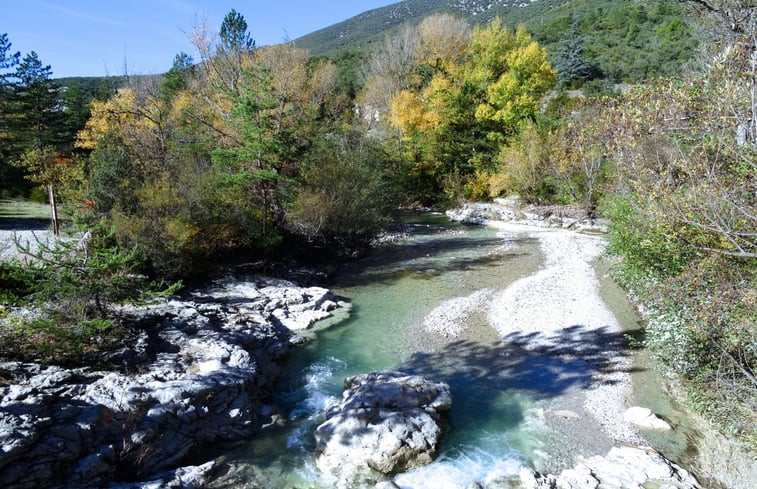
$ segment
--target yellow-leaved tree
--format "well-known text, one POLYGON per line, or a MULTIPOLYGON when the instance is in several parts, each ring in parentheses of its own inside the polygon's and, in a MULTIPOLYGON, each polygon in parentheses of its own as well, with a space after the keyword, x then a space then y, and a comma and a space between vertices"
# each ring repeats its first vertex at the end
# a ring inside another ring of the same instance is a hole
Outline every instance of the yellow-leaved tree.
POLYGON ((478 27, 469 35, 463 24, 447 16, 436 16, 423 21, 419 27, 420 37, 416 71, 424 75, 420 85, 407 87, 393 95, 390 104, 390 123, 401 131, 407 156, 411 160, 413 172, 423 180, 423 193, 444 191, 450 198, 458 198, 460 193, 469 198, 485 197, 488 191, 481 181, 496 170, 498 163, 497 155, 510 137, 517 134, 525 122, 535 119, 540 110, 540 103, 544 95, 556 83, 556 71, 551 67, 546 53, 522 27, 514 31, 505 27, 498 18, 483 27, 478 27), (439 32, 433 26, 447 26, 439 32))
POLYGON ((519 123, 534 117, 538 113, 540 101, 544 94, 556 84, 556 72, 552 67, 546 53, 522 26, 513 31, 503 26, 499 18, 495 18, 488 26, 476 28, 472 35, 470 47, 471 60, 466 76, 472 82, 485 88, 484 100, 475 109, 476 119, 483 123, 494 123, 487 136, 500 140, 517 132, 519 123))

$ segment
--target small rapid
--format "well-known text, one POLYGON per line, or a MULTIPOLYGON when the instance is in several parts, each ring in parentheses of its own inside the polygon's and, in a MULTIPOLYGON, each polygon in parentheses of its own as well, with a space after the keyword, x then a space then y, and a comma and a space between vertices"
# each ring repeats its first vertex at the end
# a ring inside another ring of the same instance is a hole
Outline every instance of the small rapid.
POLYGON ((333 357, 328 357, 308 367, 305 371, 303 376, 305 383, 302 387, 291 392, 278 394, 281 403, 293 406, 288 416, 288 421, 296 426, 287 438, 287 449, 295 449, 307 447, 320 415, 339 402, 339 398, 330 392, 328 388, 331 384, 333 392, 334 372, 345 369, 345 362, 333 357))
POLYGON ((480 438, 477 445, 468 445, 452 450, 447 450, 431 464, 397 476, 393 479, 394 483, 402 489, 456 489, 469 487, 476 483, 487 485, 497 479, 517 476, 524 462, 516 456, 518 452, 510 446, 507 436, 502 433, 491 433, 480 438))

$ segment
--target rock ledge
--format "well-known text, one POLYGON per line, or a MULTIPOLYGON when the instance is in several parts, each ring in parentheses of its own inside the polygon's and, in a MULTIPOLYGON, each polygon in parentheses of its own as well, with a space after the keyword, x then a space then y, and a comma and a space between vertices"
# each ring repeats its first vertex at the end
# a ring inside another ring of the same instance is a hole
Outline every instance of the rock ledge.
MULTIPOLYGON (((155 480, 152 476, 176 469, 187 455, 213 443, 248 438, 269 421, 270 413, 262 403, 278 373, 277 360, 288 352, 297 337, 291 330, 302 330, 340 306, 327 289, 298 287, 290 282, 258 277, 246 281, 226 280, 182 298, 144 307, 125 308, 141 334, 120 351, 110 353, 109 363, 122 365, 109 371, 103 367, 70 369, 50 365, 13 363, 0 364, 6 384, 0 384, 0 487, 11 489, 46 487, 107 487, 117 480, 155 480)), ((212 466, 175 471, 175 477, 189 482, 169 487, 199 487, 212 466)), ((169 476, 159 475, 159 480, 171 480, 169 476)), ((137 482, 125 487, 141 487, 137 482)))

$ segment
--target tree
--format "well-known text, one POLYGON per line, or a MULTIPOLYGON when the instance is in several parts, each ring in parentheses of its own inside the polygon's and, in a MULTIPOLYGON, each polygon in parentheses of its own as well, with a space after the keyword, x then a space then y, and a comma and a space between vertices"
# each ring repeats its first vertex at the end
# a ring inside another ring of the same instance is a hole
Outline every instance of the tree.
MULTIPOLYGON (((461 191, 470 197, 479 194, 472 181, 496 168, 496 157, 501 145, 517 133, 525 122, 534 119, 539 112, 541 98, 555 83, 555 74, 544 51, 522 27, 515 32, 503 27, 498 18, 486 26, 474 29, 463 56, 452 55, 437 64, 428 80, 400 91, 391 100, 391 124, 399 130, 412 166, 411 175, 423 193, 445 191, 448 198, 456 199, 461 191)), ((453 39, 459 39, 464 33, 459 26, 453 39)))
POLYGON ((345 131, 332 131, 317 138, 311 152, 307 155, 302 172, 303 186, 290 213, 291 225, 297 233, 307 238, 308 242, 320 245, 332 252, 357 251, 365 247, 387 222, 396 207, 396 190, 392 189, 393 159, 378 141, 367 136, 360 128, 352 127, 345 131))
POLYGON ((500 19, 496 17, 488 26, 475 29, 471 41, 471 68, 466 75, 468 79, 485 87, 485 99, 476 109, 476 118, 480 121, 493 123, 494 127, 489 133, 489 137, 501 141, 504 137, 516 133, 519 123, 532 118, 538 113, 540 98, 555 85, 556 74, 549 61, 546 51, 535 42, 523 26, 514 31, 502 26, 500 19))
POLYGON ((14 96, 18 120, 14 129, 25 148, 34 148, 41 149, 46 146, 60 144, 62 138, 60 133, 61 121, 60 100, 59 93, 60 87, 52 78, 52 71, 50 65, 43 65, 35 52, 31 51, 21 61, 18 65, 14 76, 17 81, 14 96))
POLYGON ((81 178, 81 172, 72 159, 61 156, 59 152, 51 146, 47 146, 40 148, 31 148, 24 152, 20 159, 15 163, 26 170, 26 178, 30 181, 45 188, 47 192, 50 209, 52 229, 56 237, 60 232, 60 223, 56 198, 56 190, 59 186, 67 184, 76 185, 81 178))
POLYGON ((364 114, 386 113, 391 99, 403 89, 408 89, 419 84, 417 73, 420 38, 418 30, 406 24, 397 34, 386 37, 383 43, 371 54, 363 71, 365 86, 360 98, 364 114))
POLYGON ((63 126, 65 133, 63 138, 67 152, 71 150, 76 138, 77 133, 84 128, 89 117, 90 111, 90 104, 88 98, 84 92, 80 83, 74 82, 67 87, 63 96, 63 126))
POLYGON ((249 34, 247 23, 243 16, 234 9, 231 9, 224 18, 220 28, 221 50, 225 52, 239 53, 254 50, 255 46, 255 42, 249 34))
POLYGON ((459 64, 466 56, 470 35, 470 27, 464 19, 445 13, 432 15, 422 20, 418 27, 420 42, 418 61, 429 65, 435 70, 446 71, 459 64))
POLYGON ((265 70, 259 70, 254 80, 251 71, 246 74, 247 89, 237 100, 232 115, 232 127, 241 140, 241 144, 213 151, 212 158, 221 186, 226 188, 226 197, 236 197, 227 204, 236 210, 243 224, 245 244, 261 248, 266 252, 279 240, 275 230, 282 219, 286 196, 281 175, 281 145, 275 134, 276 122, 270 111, 279 105, 270 87, 270 81, 265 70))
POLYGON ((754 8, 748 11, 735 8, 745 2, 696 2, 722 14, 722 39, 703 73, 686 76, 680 80, 661 80, 635 88, 603 112, 606 150, 616 163, 618 195, 609 209, 612 220, 610 238, 611 250, 622 255, 625 278, 646 296, 651 319, 646 329, 646 343, 692 385, 697 404, 729 433, 753 444, 755 439, 757 336, 754 319, 757 252, 757 139, 755 135, 755 67, 757 63, 757 34, 754 8))
POLYGON ((578 29, 578 21, 574 18, 571 28, 570 37, 562 41, 562 49, 558 52, 555 67, 558 73, 558 80, 561 84, 566 85, 573 83, 581 83, 592 78, 596 70, 587 63, 584 58, 584 39, 578 29))
POLYGON ((57 207, 54 191, 59 181, 59 169, 63 164, 59 147, 63 141, 62 116, 59 100, 59 85, 51 79, 52 73, 49 65, 44 66, 33 50, 23 58, 16 68, 15 74, 16 84, 13 88, 13 100, 14 116, 11 130, 20 147, 26 151, 13 164, 26 170, 28 180, 46 187, 50 206, 53 231, 57 235, 60 231, 57 207))
POLYGON ((190 78, 194 73, 194 69, 193 60, 191 56, 183 52, 177 54, 169 71, 165 74, 160 86, 161 97, 168 100, 181 91, 186 89, 189 85, 190 78))
POLYGON ((11 44, 6 33, 2 33, 0 37, 0 181, 3 187, 0 191, 9 191, 13 181, 18 179, 18 170, 10 164, 11 160, 16 157, 17 151, 15 147, 16 143, 11 132, 11 127, 14 121, 14 109, 12 105, 13 85, 11 81, 13 74, 12 70, 19 63, 20 52, 11 52, 11 44))
MULTIPOLYGON (((716 15, 719 18, 724 29, 732 35, 748 35, 755 32, 755 5, 753 0, 679 0, 679 1, 697 6, 702 8, 709 13, 716 15)), ((722 27, 719 34, 723 33, 722 27)))

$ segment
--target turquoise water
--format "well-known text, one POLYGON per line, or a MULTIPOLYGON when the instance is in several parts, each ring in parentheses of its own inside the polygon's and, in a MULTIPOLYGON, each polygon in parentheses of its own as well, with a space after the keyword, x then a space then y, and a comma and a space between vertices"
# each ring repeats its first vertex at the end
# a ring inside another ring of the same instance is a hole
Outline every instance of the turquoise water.
POLYGON ((389 368, 422 374, 450 383, 454 405, 446 420, 445 433, 437 462, 392 479, 404 489, 465 487, 474 482, 482 483, 495 476, 516 475, 522 464, 534 465, 534 455, 549 436, 541 425, 529 421, 527 411, 586 383, 591 375, 590 367, 578 361, 563 361, 500 344, 493 330, 486 324, 486 311, 473 311, 465 320, 465 329, 459 337, 447 338, 427 331, 422 320, 444 301, 487 289, 498 290, 538 269, 543 264, 537 241, 524 234, 504 234, 492 229, 449 224, 444 216, 424 216, 416 219, 409 237, 375 250, 369 257, 344 267, 329 287, 353 306, 348 320, 310 333, 310 342, 290 355, 276 396, 268 401, 282 411, 279 423, 264 430, 254 441, 228 449, 222 460, 228 468, 226 487, 314 488, 332 487, 333 481, 323 480, 313 465, 314 429, 323 419, 323 412, 340 400, 345 376, 389 368))

